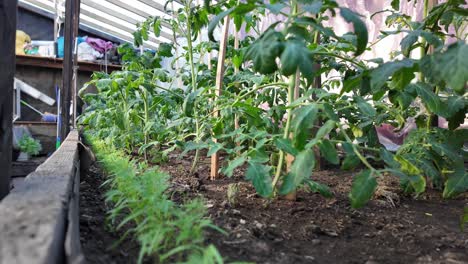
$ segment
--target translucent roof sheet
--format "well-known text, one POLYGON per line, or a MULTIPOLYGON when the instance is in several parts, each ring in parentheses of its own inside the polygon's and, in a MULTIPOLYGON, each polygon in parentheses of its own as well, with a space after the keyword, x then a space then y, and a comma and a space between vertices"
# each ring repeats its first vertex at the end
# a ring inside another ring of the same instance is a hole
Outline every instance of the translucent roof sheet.
MULTIPOLYGON (((126 42, 133 43, 133 33, 136 28, 136 23, 144 21, 151 16, 171 17, 164 10, 165 0, 133 0, 129 1, 123 0, 81 0, 80 20, 80 24, 96 30, 113 36, 126 42)), ((19 0, 19 2, 44 10, 55 15, 56 5, 59 13, 64 13, 64 4, 65 0, 19 0)), ((151 33, 148 41, 145 41, 144 46, 148 48, 156 48, 160 42, 172 42, 172 31, 163 25, 161 36, 157 37, 151 33)), ((182 5, 174 1, 174 8, 178 8, 182 5)))

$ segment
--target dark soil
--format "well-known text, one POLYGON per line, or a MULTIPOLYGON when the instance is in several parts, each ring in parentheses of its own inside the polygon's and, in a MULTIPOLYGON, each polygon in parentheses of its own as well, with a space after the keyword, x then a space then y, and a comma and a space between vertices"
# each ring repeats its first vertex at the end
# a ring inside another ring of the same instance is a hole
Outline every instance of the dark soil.
MULTIPOLYGON (((178 194, 173 197, 187 197, 204 196, 209 214, 215 224, 229 233, 227 236, 211 230, 207 232, 207 242, 214 244, 228 261, 247 261, 259 263, 361 263, 373 264, 378 263, 468 263, 468 230, 461 232, 460 221, 464 205, 468 206, 468 194, 454 200, 445 201, 440 198, 440 192, 430 190, 416 199, 401 193, 397 179, 389 177, 380 182, 376 196, 366 207, 356 210, 351 209, 347 197, 351 184, 353 173, 336 170, 320 171, 313 174, 314 180, 328 185, 333 190, 334 198, 327 199, 317 194, 301 190, 297 194, 297 201, 277 200, 270 202, 257 196, 250 184, 242 180, 243 170, 237 171, 232 179, 223 178, 213 181, 209 180, 209 159, 201 161, 198 172, 191 177, 188 172, 191 160, 179 160, 174 157, 160 167, 173 176, 173 190, 178 194), (228 188, 232 189, 229 202, 227 196, 228 188)), ((138 244, 130 239, 124 240, 117 248, 109 249, 122 235, 123 231, 115 233, 106 228, 105 219, 107 208, 103 200, 103 189, 98 187, 103 183, 102 173, 94 167, 82 176, 81 191, 81 213, 80 222, 83 250, 89 263, 135 263, 138 255, 138 244)))
POLYGON ((398 180, 390 176, 380 182, 376 196, 366 207, 355 211, 351 208, 347 197, 354 173, 344 172, 337 169, 313 173, 313 180, 330 185, 335 197, 328 200, 320 195, 302 190, 298 192, 296 201, 278 200, 270 202, 257 196, 249 183, 242 181, 244 172, 240 171, 231 179, 208 180, 209 172, 209 159, 203 160, 196 176, 189 176, 190 161, 171 158, 170 162, 160 167, 173 176, 176 189, 193 195, 200 194, 205 198, 210 216, 215 224, 228 232, 228 237, 215 231, 209 231, 207 235, 208 242, 216 245, 222 255, 230 261, 249 261, 259 263, 444 263, 468 263, 468 230, 461 232, 460 221, 464 206, 468 206, 468 194, 455 200, 442 200, 440 192, 430 190, 416 199, 402 194, 400 190, 398 180), (230 185, 232 189, 238 189, 237 193, 231 196, 231 205, 228 201, 227 192, 230 185))
POLYGON ((138 258, 139 246, 137 242, 131 239, 131 236, 117 245, 116 244, 124 235, 127 229, 115 231, 110 228, 106 221, 107 212, 111 209, 106 204, 104 200, 105 189, 101 186, 105 180, 102 171, 98 168, 93 166, 88 170, 81 174, 80 195, 80 238, 84 255, 87 263, 94 264, 124 264, 135 263, 138 258))

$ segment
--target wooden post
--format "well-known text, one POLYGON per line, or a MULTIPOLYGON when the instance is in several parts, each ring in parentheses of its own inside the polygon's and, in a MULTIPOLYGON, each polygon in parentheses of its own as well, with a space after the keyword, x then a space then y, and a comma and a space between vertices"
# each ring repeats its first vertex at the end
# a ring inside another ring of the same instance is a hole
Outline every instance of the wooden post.
POLYGON ((16 30, 17 0, 0 0, 0 91, 2 94, 0 97, 0 169, 0 201, 9 193, 10 187, 12 152, 12 131, 13 109, 13 91, 15 68, 15 52, 16 30))
POLYGON ((61 103, 61 129, 60 134, 62 139, 65 139, 70 129, 70 105, 72 97, 73 81, 73 76, 74 66, 76 62, 73 58, 73 52, 76 40, 77 25, 79 24, 80 0, 67 0, 65 6, 65 15, 64 38, 64 55, 62 76, 61 103))
MULTIPOLYGON (((215 98, 221 96, 224 75, 225 65, 226 49, 228 41, 229 29, 230 20, 227 15, 224 20, 224 24, 221 38, 219 51, 218 58, 217 70, 216 81, 215 98)), ((218 177, 219 173, 219 153, 216 153, 211 156, 211 165, 210 178, 213 180, 218 177)), ((217 109, 214 113, 214 117, 219 117, 219 112, 217 109)), ((218 140, 214 137, 213 140, 215 142, 218 140)))
MULTIPOLYGON (((73 120, 72 125, 74 130, 78 124, 76 124, 77 118, 77 114, 78 106, 77 108, 78 98, 77 76, 78 74, 78 61, 77 46, 78 44, 76 38, 78 37, 79 21, 80 8, 81 0, 74 0, 75 10, 73 20, 73 35, 74 39, 73 54, 73 60, 72 87, 73 95, 72 93, 73 115, 73 120)), ((104 57, 107 58, 107 56, 104 57)), ((107 67, 106 70, 107 73, 107 67)), ((107 66, 107 62, 106 63, 107 66)))

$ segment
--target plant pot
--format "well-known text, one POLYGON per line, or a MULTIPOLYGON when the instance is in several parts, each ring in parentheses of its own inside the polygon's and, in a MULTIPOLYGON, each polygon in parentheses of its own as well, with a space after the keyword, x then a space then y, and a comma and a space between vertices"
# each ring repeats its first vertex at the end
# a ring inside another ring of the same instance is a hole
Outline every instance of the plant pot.
POLYGON ((24 152, 20 152, 19 156, 18 157, 17 161, 28 161, 30 159, 30 155, 29 154, 24 152))

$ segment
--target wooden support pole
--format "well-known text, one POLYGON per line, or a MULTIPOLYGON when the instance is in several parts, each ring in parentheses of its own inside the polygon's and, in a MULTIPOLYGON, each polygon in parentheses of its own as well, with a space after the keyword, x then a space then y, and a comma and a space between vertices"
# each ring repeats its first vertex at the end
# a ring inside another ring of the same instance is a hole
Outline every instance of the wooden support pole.
MULTIPOLYGON (((73 0, 75 7, 75 13, 73 19, 73 34, 74 38, 73 56, 73 60, 72 87, 73 95, 72 93, 73 115, 73 120, 72 125, 74 130, 77 126, 77 114, 78 106, 77 108, 78 98, 77 76, 78 72, 78 57, 77 48, 78 42, 77 44, 76 38, 78 37, 78 33, 80 17, 79 16, 80 12, 81 0, 73 0)), ((106 70, 107 73, 107 66, 106 70)), ((106 64, 107 65, 107 61, 106 64)))
POLYGON ((0 201, 9 193, 10 187, 12 152, 12 131, 13 109, 13 91, 15 68, 15 50, 16 30, 17 0, 0 0, 0 91, 2 94, 0 97, 0 181, 0 201))
POLYGON ((70 108, 73 90, 73 74, 75 62, 73 53, 76 39, 77 26, 79 23, 79 14, 80 0, 67 0, 65 6, 65 15, 64 38, 64 55, 62 76, 61 99, 61 129, 60 134, 62 139, 66 138, 67 135, 70 130, 70 108))
MULTIPOLYGON (((228 41, 229 29, 230 20, 227 15, 224 20, 224 24, 221 38, 220 42, 220 46, 218 56, 217 73, 216 78, 215 99, 221 95, 225 68, 226 49, 228 41)), ((218 177, 219 173, 219 153, 216 153, 211 156, 211 165, 210 178, 213 180, 218 177)), ((219 117, 219 112, 217 109, 214 113, 214 117, 219 117)), ((213 141, 216 142, 216 138, 213 138, 213 141)))

